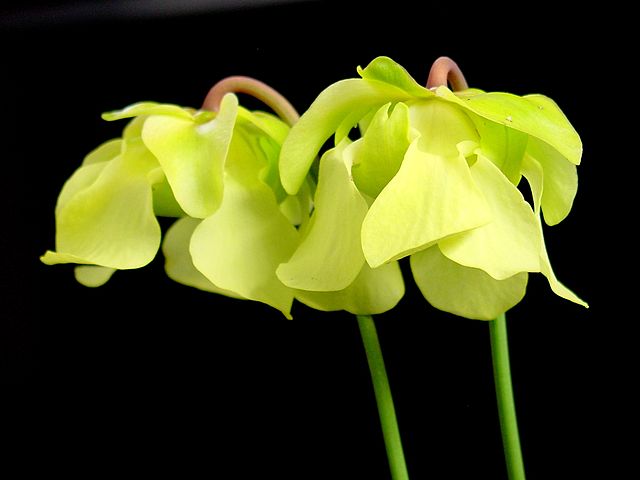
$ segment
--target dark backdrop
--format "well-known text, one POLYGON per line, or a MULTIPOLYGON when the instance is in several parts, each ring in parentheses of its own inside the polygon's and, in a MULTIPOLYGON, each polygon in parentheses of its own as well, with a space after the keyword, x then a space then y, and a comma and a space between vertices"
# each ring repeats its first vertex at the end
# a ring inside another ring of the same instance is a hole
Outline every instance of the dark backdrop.
MULTIPOLYGON (((14 455, 26 470, 39 463, 54 471, 94 476, 97 472, 159 474, 188 479, 197 471, 213 478, 389 478, 372 389, 355 319, 346 313, 318 313, 296 303, 292 322, 264 305, 218 297, 176 284, 165 278, 160 257, 143 270, 117 273, 106 286, 91 290, 75 283, 71 268, 42 266, 37 257, 54 246, 54 207, 60 187, 90 149, 120 133, 123 123, 102 122, 99 113, 145 99, 197 107, 212 84, 230 74, 256 76, 284 93, 301 112, 333 81, 357 75, 355 69, 379 55, 389 55, 424 82, 432 61, 445 54, 457 61, 472 86, 487 90, 545 94, 556 100, 581 135, 585 147, 578 195, 570 217, 545 233, 553 266, 560 279, 592 305, 588 311, 556 297, 540 275, 532 275, 526 299, 508 314, 513 376, 526 467, 530 479, 582 478, 603 467, 608 473, 598 478, 616 478, 625 441, 607 428, 627 394, 618 369, 636 357, 622 346, 631 311, 624 308, 620 271, 633 267, 636 256, 619 242, 633 216, 633 203, 620 202, 614 210, 603 203, 629 189, 623 170, 610 177, 620 143, 633 142, 608 130, 622 122, 610 108, 618 102, 598 70, 616 41, 600 29, 610 21, 606 10, 559 12, 552 5, 460 6, 433 4, 418 10, 400 1, 352 12, 343 3, 297 2, 262 7, 222 8, 177 15, 124 14, 41 2, 40 10, 3 6, 2 180, 3 208, 0 325, 0 380, 10 405, 2 411, 14 455), (612 216, 621 210, 625 223, 612 216)), ((396 309, 376 318, 395 399, 410 472, 413 479, 505 479, 493 385, 487 324, 445 315, 428 306, 407 277, 407 294, 396 309)), ((249 98, 240 98, 250 107, 260 107, 249 98)))

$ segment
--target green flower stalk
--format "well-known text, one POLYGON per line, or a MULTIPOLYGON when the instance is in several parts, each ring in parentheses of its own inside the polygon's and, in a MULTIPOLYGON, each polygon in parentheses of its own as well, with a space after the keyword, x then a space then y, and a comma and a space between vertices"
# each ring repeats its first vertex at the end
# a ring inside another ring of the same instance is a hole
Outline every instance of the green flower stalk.
POLYGON ((445 85, 423 88, 399 65, 387 57, 377 57, 365 69, 357 68, 361 78, 341 80, 324 90, 294 126, 281 148, 280 169, 283 188, 291 195, 297 194, 323 144, 333 135, 335 145, 321 157, 314 213, 303 239, 290 260, 278 268, 278 277, 288 286, 309 291, 329 292, 343 289, 366 271, 376 272, 409 255, 414 279, 427 300, 436 308, 469 318, 491 320, 518 303, 524 297, 529 273, 539 272, 546 276, 554 293, 579 305, 588 306, 557 279, 552 270, 543 239, 541 215, 549 226, 557 224, 569 214, 577 189, 576 166, 580 163, 582 148, 580 138, 556 104, 544 95, 521 96, 470 89, 454 92, 445 85), (517 187, 524 176, 533 191, 533 205, 528 204, 517 187), (354 125, 360 128, 361 138, 353 141, 348 136, 354 125))

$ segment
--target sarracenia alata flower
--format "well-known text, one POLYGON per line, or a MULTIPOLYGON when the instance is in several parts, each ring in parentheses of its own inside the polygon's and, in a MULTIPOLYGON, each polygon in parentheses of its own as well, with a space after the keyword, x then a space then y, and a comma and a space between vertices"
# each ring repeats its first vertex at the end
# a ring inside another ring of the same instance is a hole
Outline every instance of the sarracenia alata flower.
POLYGON ((576 168, 583 152, 580 138, 556 104, 544 95, 518 96, 506 93, 488 93, 475 89, 453 92, 446 85, 428 89, 418 84, 403 68, 389 58, 379 57, 358 72, 361 77, 339 81, 323 91, 292 129, 281 148, 280 163, 281 184, 291 196, 299 191, 313 162, 326 141, 334 134, 334 147, 321 156, 313 216, 302 241, 290 260, 278 268, 278 276, 286 285, 310 291, 324 292, 343 289, 365 271, 375 271, 409 255, 413 276, 426 299, 437 308, 469 318, 493 319, 523 299, 530 271, 545 274, 554 293, 583 306, 587 305, 557 280, 551 268, 543 238, 541 214, 548 225, 557 224, 569 214, 577 188, 576 168), (533 205, 528 204, 517 187, 524 175, 533 193, 533 205), (357 124, 362 136, 354 142, 347 135, 357 124))
POLYGON ((290 127, 273 115, 258 111, 251 112, 239 106, 235 95, 227 93, 222 100, 218 112, 198 111, 165 104, 138 103, 119 111, 102 115, 107 121, 134 117, 125 128, 122 138, 105 143, 89 154, 63 187, 56 206, 56 252, 48 251, 41 259, 46 264, 77 263, 76 278, 86 285, 97 286, 106 282, 114 270, 138 268, 148 264, 155 256, 161 244, 161 231, 156 215, 178 218, 166 233, 163 245, 166 271, 170 278, 190 286, 239 298, 261 301, 281 310, 288 318, 295 291, 281 282, 274 274, 278 265, 289 258, 299 242, 298 226, 307 218, 311 206, 310 185, 291 197, 280 185, 277 156, 290 127))

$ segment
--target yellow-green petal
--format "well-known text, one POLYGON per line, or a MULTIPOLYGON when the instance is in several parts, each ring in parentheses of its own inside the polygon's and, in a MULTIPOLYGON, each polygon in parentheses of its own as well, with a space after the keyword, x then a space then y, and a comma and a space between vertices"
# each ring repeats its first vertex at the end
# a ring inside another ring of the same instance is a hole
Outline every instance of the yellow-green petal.
POLYGON ((469 267, 481 269, 497 280, 506 279, 520 272, 540 272, 540 263, 539 256, 542 240, 533 211, 520 192, 491 161, 478 154, 477 160, 470 169, 474 183, 480 188, 489 205, 492 215, 492 221, 487 224, 439 242, 440 249, 444 255, 456 263, 469 267))
POLYGON ((75 267, 74 274, 77 281, 83 285, 89 287, 98 287, 104 285, 111 277, 115 273, 116 269, 92 265, 80 265, 75 267))
POLYGON ((383 55, 372 60, 363 70, 360 66, 356 67, 359 74, 364 79, 381 81, 398 87, 415 97, 429 97, 434 96, 433 92, 416 82, 414 78, 406 71, 406 69, 390 58, 383 55))
POLYGON ((397 87, 377 80, 347 79, 335 83, 320 93, 317 98, 294 126, 283 144, 280 156, 280 173, 283 187, 290 194, 295 194, 301 186, 308 171, 323 144, 338 128, 347 116, 353 116, 355 111, 362 116, 366 115, 371 109, 391 101, 399 101, 409 98, 409 94, 397 87))
POLYGON ((520 273, 506 279, 500 280, 495 279, 482 270, 463 266, 452 261, 442 254, 437 245, 435 245, 411 256, 410 261, 411 269, 417 285, 428 302, 436 308, 453 314, 472 319, 487 320, 492 320, 521 301, 525 294, 528 277, 528 273, 520 273))
POLYGON ((145 115, 165 115, 174 116, 179 118, 190 119, 193 117, 192 113, 185 109, 179 106, 170 104, 161 104, 154 102, 139 102, 128 106, 123 109, 104 113, 102 115, 103 120, 111 121, 145 115))
POLYGON ((371 315, 383 313, 395 307, 405 293, 404 284, 401 271, 397 262, 391 262, 372 270, 365 262, 355 280, 345 289, 333 292, 326 292, 296 291, 296 298, 303 303, 318 310, 327 311, 345 310, 356 315, 371 315))
POLYGON ((243 298, 237 293, 222 289, 216 286, 210 281, 199 271, 194 266, 189 249, 192 235, 197 226, 201 223, 201 219, 196 219, 189 217, 185 217, 178 220, 167 230, 162 245, 162 249, 165 260, 165 271, 168 277, 179 283, 202 290, 235 298, 243 298))
POLYGON ((315 197, 315 210, 306 236, 289 261, 279 266, 277 273, 283 283, 293 288, 314 291, 329 291, 342 290, 352 283, 359 273, 364 262, 360 238, 360 229, 368 207, 366 202, 351 179, 351 154, 349 141, 345 140, 337 147, 327 152, 323 157, 320 163, 319 181, 315 197))
POLYGON ((485 93, 471 92, 467 95, 454 94, 445 85, 437 88, 436 95, 460 106, 480 116, 497 123, 526 133, 547 143, 561 154, 570 162, 576 165, 580 163, 582 152, 582 144, 579 136, 564 114, 552 100, 542 95, 529 95, 522 97, 507 93, 497 92, 485 93))
POLYGON ((361 191, 373 198, 377 196, 398 171, 410 143, 409 132, 409 122, 408 107, 403 103, 394 104, 393 110, 389 113, 391 104, 387 103, 378 110, 369 125, 354 156, 353 177, 356 184, 361 191))
POLYGON ((223 171, 225 160, 233 132, 237 109, 237 98, 232 94, 224 96, 218 116, 209 122, 197 125, 191 117, 187 118, 169 115, 152 115, 146 119, 142 132, 142 138, 145 144, 158 160, 161 165, 178 203, 187 214, 196 218, 204 218, 210 215, 219 207, 223 193, 223 171))
POLYGON ((293 300, 293 290, 285 286, 276 276, 276 267, 290 257, 298 243, 298 232, 279 211, 278 206, 272 193, 267 187, 248 189, 229 175, 226 179, 224 199, 219 209, 211 216, 203 220, 196 228, 191 238, 190 251, 194 266, 208 278, 214 285, 248 299, 263 302, 281 311, 287 318, 291 318, 290 311, 293 300))
POLYGON ((410 146, 399 171, 379 195, 370 208, 362 227, 362 245, 366 261, 374 268, 386 262, 406 256, 448 236, 476 228, 489 222, 492 218, 490 209, 484 197, 471 176, 467 162, 463 155, 447 158, 422 151, 418 146, 418 138, 410 146))
POLYGON ((84 166, 96 163, 100 163, 111 160, 120 154, 123 142, 121 138, 117 138, 103 143, 86 155, 81 165, 84 166))

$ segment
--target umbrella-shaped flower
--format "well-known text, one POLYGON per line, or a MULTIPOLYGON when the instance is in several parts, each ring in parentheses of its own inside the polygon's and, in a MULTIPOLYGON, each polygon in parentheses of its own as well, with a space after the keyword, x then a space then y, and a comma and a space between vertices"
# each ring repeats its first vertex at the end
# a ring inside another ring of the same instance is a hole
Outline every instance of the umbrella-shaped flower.
POLYGON ((56 252, 49 251, 41 258, 45 264, 76 263, 85 265, 76 269, 76 277, 84 284, 96 286, 106 282, 115 269, 139 268, 147 264, 155 257, 161 242, 161 230, 155 215, 177 217, 176 221, 167 231, 163 246, 167 274, 174 280, 198 288, 235 297, 260 301, 279 309, 289 318, 295 291, 281 283, 275 274, 277 266, 288 259, 298 243, 299 235, 296 227, 307 217, 310 206, 310 188, 303 189, 299 195, 289 196, 281 186, 278 169, 279 150, 290 128, 273 115, 258 111, 251 112, 239 106, 236 95, 228 94, 221 100, 218 112, 202 111, 148 102, 135 104, 120 111, 104 114, 107 121, 134 117, 125 128, 123 138, 108 142, 90 154, 63 187, 56 208, 56 252))
POLYGON ((551 268, 542 233, 541 211, 547 224, 555 225, 568 215, 577 189, 576 167, 580 162, 582 150, 580 138, 555 103, 543 95, 518 96, 505 93, 486 93, 472 88, 453 93, 446 85, 431 89, 420 86, 403 68, 387 57, 378 57, 364 69, 358 69, 361 78, 341 80, 324 90, 292 129, 283 146, 280 159, 282 183, 287 192, 295 195, 326 140, 335 135, 335 147, 326 152, 320 160, 315 212, 306 235, 291 259, 278 268, 278 278, 291 287, 323 292, 339 290, 361 274, 362 268, 376 270, 409 255, 413 275, 425 298, 437 308, 470 318, 493 319, 523 299, 529 272, 542 272, 557 295, 576 303, 587 305, 557 280, 551 268), (524 175, 533 191, 534 206, 527 203, 517 187, 524 175), (357 124, 362 136, 354 142, 347 135, 357 124))

